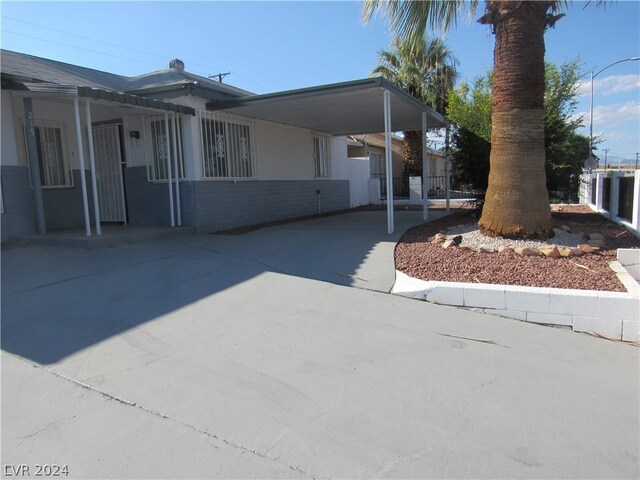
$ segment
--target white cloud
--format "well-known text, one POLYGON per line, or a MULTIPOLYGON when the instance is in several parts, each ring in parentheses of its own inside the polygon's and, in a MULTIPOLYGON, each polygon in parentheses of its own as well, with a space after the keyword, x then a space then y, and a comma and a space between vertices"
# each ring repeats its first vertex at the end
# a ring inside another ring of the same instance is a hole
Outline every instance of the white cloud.
POLYGON ((594 123, 607 126, 618 125, 631 121, 637 121, 640 117, 640 104, 634 100, 623 103, 618 103, 605 106, 598 106, 594 107, 594 123))
MULTIPOLYGON (((615 75, 602 78, 598 78, 594 80, 594 96, 596 93, 606 96, 618 93, 628 92, 640 88, 640 75, 636 74, 627 74, 625 75, 615 75)), ((579 96, 589 96, 591 86, 589 78, 580 82, 578 92, 579 96)))
MULTIPOLYGON (((640 103, 634 100, 623 103, 619 103, 603 106, 595 106, 593 114, 593 123, 600 128, 609 127, 616 125, 620 125, 627 122, 640 120, 640 103)), ((572 116, 573 118, 582 115, 586 127, 588 128, 589 118, 589 111, 585 112, 579 112, 572 116)))
POLYGON ((626 132, 622 131, 612 130, 613 131, 608 131, 600 133, 601 137, 609 141, 623 141, 632 140, 635 138, 626 132))

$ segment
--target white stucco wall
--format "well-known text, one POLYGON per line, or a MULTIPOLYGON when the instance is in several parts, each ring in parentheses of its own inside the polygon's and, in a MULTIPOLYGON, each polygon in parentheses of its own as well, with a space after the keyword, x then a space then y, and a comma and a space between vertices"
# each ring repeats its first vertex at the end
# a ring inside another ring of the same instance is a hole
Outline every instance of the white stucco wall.
POLYGON ((370 163, 368 157, 362 158, 349 158, 348 154, 346 137, 333 137, 331 144, 331 179, 344 179, 349 180, 350 188, 350 203, 352 207, 369 204, 369 189, 368 182, 370 175, 370 163))
POLYGON ((313 155, 313 134, 307 131, 267 122, 254 122, 254 137, 256 144, 257 170, 260 179, 269 180, 308 180, 315 179, 315 173, 313 155))

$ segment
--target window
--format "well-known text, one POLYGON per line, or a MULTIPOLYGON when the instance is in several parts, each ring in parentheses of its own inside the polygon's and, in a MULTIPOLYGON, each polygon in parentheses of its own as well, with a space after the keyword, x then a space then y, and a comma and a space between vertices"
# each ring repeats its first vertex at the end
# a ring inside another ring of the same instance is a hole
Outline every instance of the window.
POLYGON ((328 177, 328 146, 329 142, 327 137, 323 137, 313 136, 313 152, 315 171, 315 176, 318 178, 323 178, 328 177))
POLYGON ((149 181, 161 181, 168 180, 168 175, 167 162, 169 157, 171 179, 176 178, 174 151, 177 151, 178 161, 178 171, 177 177, 181 179, 185 179, 184 170, 184 161, 182 149, 183 142, 182 133, 182 121, 178 118, 178 134, 177 143, 174 148, 175 137, 174 120, 170 117, 168 122, 169 134, 169 140, 167 143, 165 115, 145 116, 145 137, 147 140, 147 155, 148 177, 149 181))
POLYGON ((384 154, 380 153, 376 153, 370 152, 369 154, 370 166, 370 170, 371 178, 382 178, 386 177, 385 168, 385 158, 384 154))
POLYGON ((66 136, 64 125, 56 122, 37 120, 34 122, 35 128, 35 136, 37 153, 40 172, 40 182, 42 187, 69 187, 73 186, 73 182, 68 163, 66 152, 66 136))
POLYGON ((250 125, 236 120, 232 121, 224 117, 208 112, 200 112, 201 135, 203 159, 203 177, 208 178, 251 178, 255 176, 253 145, 250 125))

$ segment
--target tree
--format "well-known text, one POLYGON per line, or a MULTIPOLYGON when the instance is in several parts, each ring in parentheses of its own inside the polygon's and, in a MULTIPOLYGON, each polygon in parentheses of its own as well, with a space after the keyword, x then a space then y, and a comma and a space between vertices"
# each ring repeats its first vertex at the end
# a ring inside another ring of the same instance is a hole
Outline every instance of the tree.
MULTIPOLYGON (((480 228, 486 235, 501 235, 507 237, 526 237, 547 238, 553 235, 548 192, 546 186, 544 136, 544 56, 545 52, 544 33, 548 27, 553 27, 562 14, 557 13, 567 2, 555 1, 528 1, 486 0, 485 13, 478 21, 489 26, 495 35, 490 168, 488 187, 482 216, 479 221, 480 228)), ((458 17, 466 9, 475 14, 479 1, 450 0, 398 1, 364 0, 363 15, 366 22, 379 10, 386 14, 395 33, 405 38, 423 38, 427 26, 444 30, 456 25, 458 17)))
MULTIPOLYGON (((580 75, 578 58, 559 66, 547 62, 545 68, 546 85, 544 99, 545 111, 544 122, 546 186, 548 190, 556 199, 563 200, 570 199, 577 194, 578 178, 583 166, 584 159, 588 157, 588 138, 578 134, 577 130, 582 124, 582 118, 575 116, 580 75)), ((475 191, 482 204, 487 187, 489 168, 489 141, 491 137, 491 111, 492 73, 488 72, 486 76, 476 78, 471 86, 464 83, 451 92, 447 114, 456 125, 453 132, 451 156, 454 168, 453 181, 475 191)))
POLYGON ((452 130, 450 156, 452 163, 452 180, 454 188, 472 192, 475 196, 479 212, 481 212, 488 183, 491 130, 491 72, 485 76, 476 78, 471 86, 465 82, 450 93, 447 115, 454 123, 452 130))
MULTIPOLYGON (((456 67, 457 61, 442 39, 438 38, 428 39, 422 38, 417 41, 403 39, 395 37, 390 50, 384 50, 379 53, 379 65, 372 70, 371 74, 381 76, 387 79, 427 105, 442 114, 446 111, 448 94, 453 89, 457 76, 456 67)), ((422 133, 417 131, 406 131, 403 136, 403 145, 405 174, 410 175, 421 175, 422 169, 422 133)))

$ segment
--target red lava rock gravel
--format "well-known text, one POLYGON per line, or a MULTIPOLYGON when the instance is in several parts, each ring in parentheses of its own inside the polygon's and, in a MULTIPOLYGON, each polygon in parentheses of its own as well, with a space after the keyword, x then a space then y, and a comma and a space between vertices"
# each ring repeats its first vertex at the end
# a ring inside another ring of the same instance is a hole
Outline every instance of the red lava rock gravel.
POLYGON ((574 232, 604 234, 606 245, 598 252, 578 257, 554 258, 534 256, 528 257, 511 252, 493 253, 484 253, 465 248, 452 247, 445 249, 438 245, 433 245, 429 242, 436 233, 445 231, 451 226, 476 223, 475 217, 468 211, 458 211, 446 217, 408 230, 400 240, 395 250, 396 268, 406 274, 418 279, 456 282, 497 284, 622 292, 627 291, 607 263, 616 259, 616 248, 640 248, 640 240, 616 224, 593 212, 585 206, 561 206, 553 209, 554 227, 567 226, 574 232))

